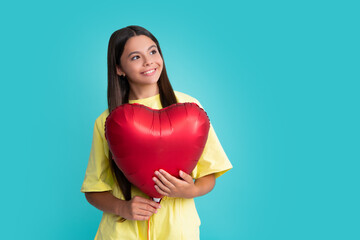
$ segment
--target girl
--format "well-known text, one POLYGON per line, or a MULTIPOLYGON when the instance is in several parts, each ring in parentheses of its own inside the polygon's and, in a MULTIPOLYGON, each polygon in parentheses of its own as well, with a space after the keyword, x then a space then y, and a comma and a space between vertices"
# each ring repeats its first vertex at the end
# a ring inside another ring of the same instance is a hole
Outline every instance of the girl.
POLYGON ((96 119, 94 127, 92 146, 84 181, 81 190, 85 195, 88 202, 103 212, 102 218, 95 238, 96 240, 123 239, 147 239, 149 225, 151 239, 170 240, 185 239, 199 239, 199 231, 200 221, 193 198, 204 195, 212 190, 215 184, 215 179, 233 167, 223 150, 211 125, 205 147, 196 167, 190 175, 180 171, 181 180, 162 170, 156 171, 153 179, 156 190, 164 196, 160 203, 156 203, 128 181, 124 175, 114 162, 105 137, 104 128, 106 117, 118 106, 125 103, 139 103, 154 109, 160 109, 178 102, 194 102, 202 107, 196 99, 188 95, 173 90, 168 78, 162 53, 157 39, 147 30, 138 26, 128 26, 113 33, 110 38, 108 48, 108 108, 96 119))

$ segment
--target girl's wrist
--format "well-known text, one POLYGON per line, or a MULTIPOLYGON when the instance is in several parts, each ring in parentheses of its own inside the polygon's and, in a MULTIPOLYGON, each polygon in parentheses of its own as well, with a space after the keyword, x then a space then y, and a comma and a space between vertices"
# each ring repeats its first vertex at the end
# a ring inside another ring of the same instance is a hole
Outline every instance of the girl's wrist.
POLYGON ((197 197, 199 192, 199 188, 195 185, 193 185, 193 187, 189 190, 191 191, 187 191, 184 195, 183 198, 189 199, 197 197))
POLYGON ((125 200, 117 199, 115 206, 114 213, 115 211, 115 214, 122 217, 123 216, 123 212, 124 206, 126 201, 125 200))

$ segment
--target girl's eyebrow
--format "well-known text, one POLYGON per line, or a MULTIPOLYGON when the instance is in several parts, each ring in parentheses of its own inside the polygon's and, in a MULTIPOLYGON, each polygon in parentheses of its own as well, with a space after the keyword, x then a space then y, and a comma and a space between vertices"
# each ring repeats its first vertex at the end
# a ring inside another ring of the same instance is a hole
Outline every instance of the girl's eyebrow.
MULTIPOLYGON (((131 52, 128 56, 128 57, 133 54, 138 53, 140 52, 137 51, 133 51, 135 52, 131 52)), ((156 45, 153 45, 149 47, 148 50, 149 51, 152 47, 156 47, 156 45)))

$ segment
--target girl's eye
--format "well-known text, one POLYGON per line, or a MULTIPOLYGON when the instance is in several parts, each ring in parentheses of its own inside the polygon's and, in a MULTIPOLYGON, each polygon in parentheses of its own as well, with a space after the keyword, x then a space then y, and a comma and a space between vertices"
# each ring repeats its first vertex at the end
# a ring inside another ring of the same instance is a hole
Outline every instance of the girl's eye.
MULTIPOLYGON (((131 60, 135 60, 139 58, 139 56, 137 55, 133 57, 132 56, 131 60)), ((156 50, 152 50, 151 53, 152 55, 157 53, 157 51, 156 50)))

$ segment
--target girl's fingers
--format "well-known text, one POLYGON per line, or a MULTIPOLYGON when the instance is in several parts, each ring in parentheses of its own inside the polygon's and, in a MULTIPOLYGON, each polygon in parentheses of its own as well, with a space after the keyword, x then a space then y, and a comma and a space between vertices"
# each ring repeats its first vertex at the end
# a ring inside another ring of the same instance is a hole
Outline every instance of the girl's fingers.
POLYGON ((149 201, 149 205, 157 209, 161 208, 161 205, 160 204, 155 202, 156 201, 150 200, 149 201))
POLYGON ((133 218, 133 220, 142 221, 148 220, 151 216, 152 215, 147 216, 149 215, 135 215, 133 218))
POLYGON ((135 196, 134 199, 135 201, 149 205, 155 208, 161 208, 161 205, 160 204, 155 202, 155 201, 147 199, 137 196, 135 196))
POLYGON ((139 209, 138 209, 135 214, 135 215, 144 216, 148 216, 148 217, 154 214, 155 212, 145 210, 139 209))
POLYGON ((158 208, 160 208, 160 204, 157 203, 149 199, 144 198, 139 196, 134 196, 131 200, 127 202, 126 207, 126 211, 124 211, 124 216, 126 219, 137 220, 148 220, 152 215, 156 213, 158 208))
POLYGON ((156 172, 160 173, 158 175, 158 176, 161 180, 162 181, 167 185, 170 186, 175 186, 178 181, 178 179, 165 171, 166 170, 159 169, 161 170, 155 172, 156 175, 156 172))
POLYGON ((140 204, 138 208, 144 211, 149 211, 147 212, 155 213, 157 210, 158 209, 150 205, 146 204, 142 204, 141 206, 140 204))
POLYGON ((180 177, 185 180, 185 181, 190 183, 193 182, 193 178, 191 177, 192 176, 180 170, 179 173, 180 177))
POLYGON ((166 185, 165 187, 164 183, 155 177, 153 179, 154 181, 161 190, 165 192, 170 192, 170 190, 166 185))
POLYGON ((135 216, 133 220, 140 221, 145 221, 149 219, 151 217, 141 216, 136 216, 136 218, 135 216))
POLYGON ((170 194, 166 192, 165 192, 162 190, 156 185, 155 184, 155 188, 159 194, 160 193, 162 195, 167 196, 170 194))

